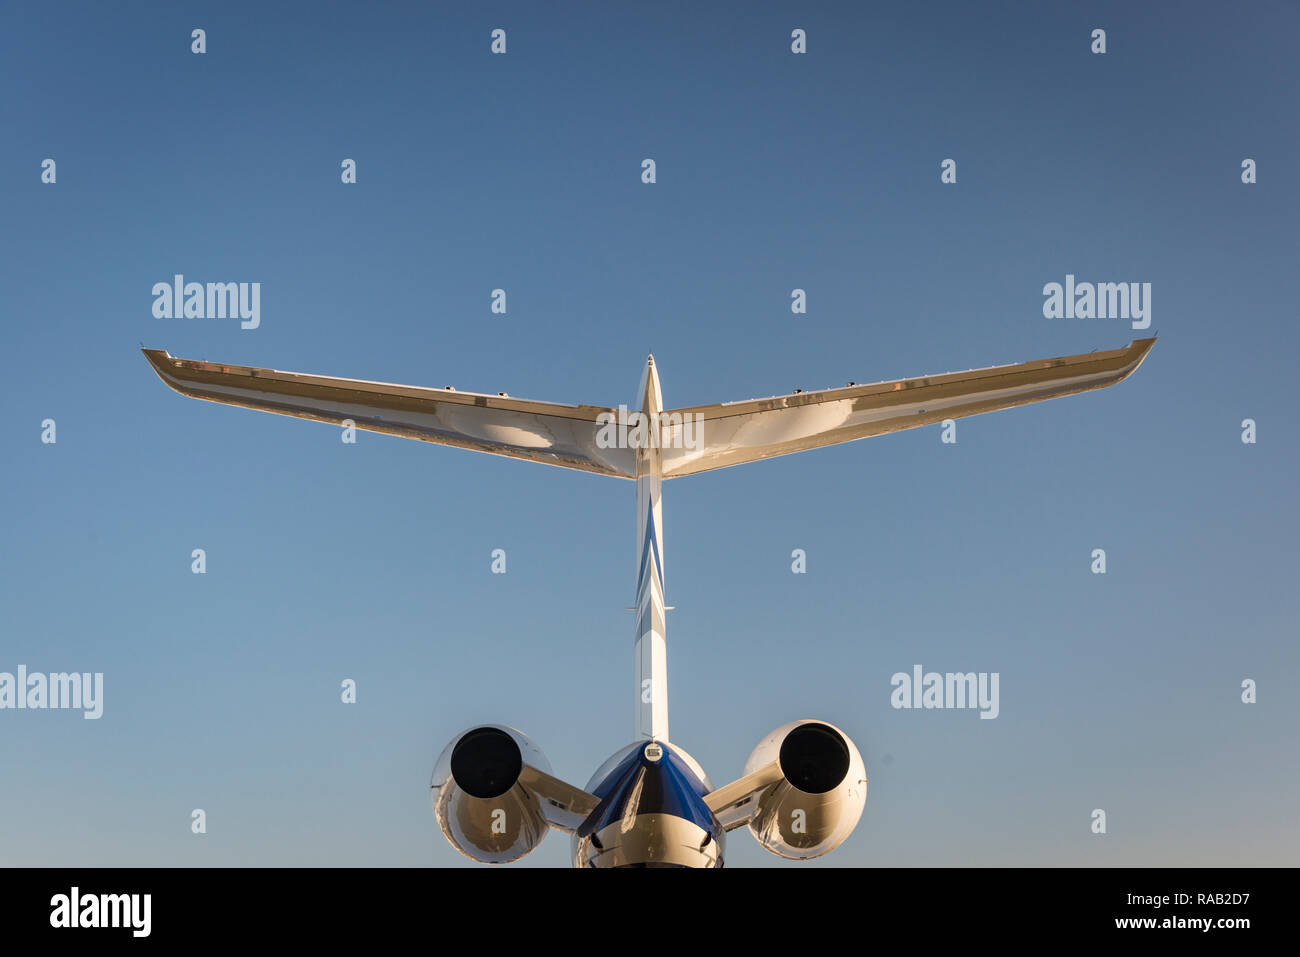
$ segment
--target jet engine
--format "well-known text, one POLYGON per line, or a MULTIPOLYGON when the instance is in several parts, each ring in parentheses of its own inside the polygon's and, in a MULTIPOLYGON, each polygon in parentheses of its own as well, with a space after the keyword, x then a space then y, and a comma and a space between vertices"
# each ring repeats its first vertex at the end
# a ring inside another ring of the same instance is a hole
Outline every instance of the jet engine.
POLYGON ((434 814, 445 837, 455 848, 474 860, 487 863, 502 863, 516 860, 537 847, 549 828, 536 793, 520 781, 530 768, 549 775, 550 766, 540 749, 525 735, 515 729, 500 725, 485 725, 463 732, 443 751, 436 764, 431 785, 434 814))
POLYGON ((844 733, 830 724, 804 720, 785 724, 766 736, 751 753, 743 772, 749 776, 775 764, 781 776, 758 793, 748 825, 755 838, 768 850, 787 859, 807 859, 822 855, 839 846, 854 829, 863 811, 868 785, 864 764, 858 749, 844 733))

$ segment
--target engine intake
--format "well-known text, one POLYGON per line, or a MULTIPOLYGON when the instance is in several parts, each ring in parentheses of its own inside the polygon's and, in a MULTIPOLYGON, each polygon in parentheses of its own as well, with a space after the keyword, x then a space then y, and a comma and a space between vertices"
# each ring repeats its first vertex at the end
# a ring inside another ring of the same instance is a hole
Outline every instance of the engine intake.
POLYGON ((824 724, 808 723, 799 726, 787 734, 779 749, 779 762, 786 780, 803 793, 822 794, 833 790, 841 784, 848 773, 851 757, 846 739, 834 729, 824 724))
POLYGON ((458 786, 470 796, 482 799, 496 798, 506 793, 517 781, 522 770, 523 762, 521 749, 512 736, 503 730, 491 726, 472 729, 455 742, 450 759, 451 774, 458 786))

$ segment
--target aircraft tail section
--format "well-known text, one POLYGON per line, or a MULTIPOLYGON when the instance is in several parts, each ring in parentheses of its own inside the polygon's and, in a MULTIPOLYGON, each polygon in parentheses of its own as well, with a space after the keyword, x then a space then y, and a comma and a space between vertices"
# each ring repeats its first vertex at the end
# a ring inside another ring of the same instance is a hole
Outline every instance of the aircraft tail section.
POLYGON ((1148 337, 1123 348, 966 371, 742 401, 713 404, 669 411, 663 439, 662 475, 666 479, 674 478, 1017 406, 1106 387, 1121 381, 1137 369, 1156 340, 1148 337), (689 427, 677 422, 691 422, 693 442, 682 441, 688 433, 672 431, 689 427))
POLYGON ((637 505, 637 557, 635 642, 636 726, 639 737, 668 741, 665 589, 662 488, 664 480, 1106 387, 1121 381, 1137 369, 1156 340, 1138 339, 1125 348, 945 374, 666 411, 653 356, 648 359, 633 413, 599 406, 558 404, 493 395, 304 374, 175 358, 160 350, 142 350, 153 368, 170 388, 194 398, 494 454, 635 481, 637 505))
MULTIPOLYGON (((656 447, 636 448, 637 552, 635 655, 636 728, 639 736, 668 741, 665 578, 661 488, 662 450, 656 447)), ((652 355, 648 360, 638 396, 639 411, 651 422, 655 422, 662 410, 662 393, 652 355)))
POLYGON ((312 375, 171 357, 166 351, 145 349, 144 354, 165 385, 184 395, 208 401, 338 425, 351 423, 355 428, 626 479, 635 476, 635 456, 627 448, 601 447, 601 415, 616 416, 616 410, 584 405, 577 406, 461 391, 312 375))

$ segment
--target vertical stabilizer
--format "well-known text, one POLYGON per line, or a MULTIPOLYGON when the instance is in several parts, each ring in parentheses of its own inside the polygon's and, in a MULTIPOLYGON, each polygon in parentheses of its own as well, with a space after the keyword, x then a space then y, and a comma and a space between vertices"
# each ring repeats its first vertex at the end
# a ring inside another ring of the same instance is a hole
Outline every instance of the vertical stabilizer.
POLYGON ((637 548, 638 559, 635 638, 637 734, 641 737, 668 740, 668 727, 664 581, 661 488, 662 458, 658 440, 660 415, 663 405, 659 380, 652 355, 648 360, 637 398, 637 410, 643 415, 646 429, 657 438, 636 450, 637 548))

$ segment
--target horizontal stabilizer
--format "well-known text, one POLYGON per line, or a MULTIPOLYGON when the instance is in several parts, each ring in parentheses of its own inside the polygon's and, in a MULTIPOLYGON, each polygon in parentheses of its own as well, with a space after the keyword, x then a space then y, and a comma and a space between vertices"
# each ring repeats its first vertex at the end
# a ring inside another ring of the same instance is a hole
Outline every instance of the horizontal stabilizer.
POLYGON ((161 350, 142 350, 159 376, 175 391, 194 398, 361 429, 627 479, 636 478, 638 447, 658 447, 658 476, 674 478, 1102 388, 1117 383, 1136 371, 1156 339, 1138 339, 1125 348, 967 371, 672 410, 640 412, 645 429, 627 428, 627 409, 521 400, 510 397, 313 375, 176 358, 161 350))
POLYGON ((468 449, 621 478, 635 477, 634 452, 627 448, 599 448, 597 418, 602 413, 616 414, 616 410, 518 399, 503 396, 330 377, 175 358, 164 351, 142 350, 159 376, 171 388, 188 397, 339 425, 348 420, 358 429, 468 449))
POLYGON ((673 478, 755 461, 1097 389, 1120 382, 1138 368, 1156 339, 1136 340, 1124 348, 939 375, 673 410, 664 414, 668 421, 661 441, 663 478, 673 478), (678 431, 692 427, 695 434, 678 431))

